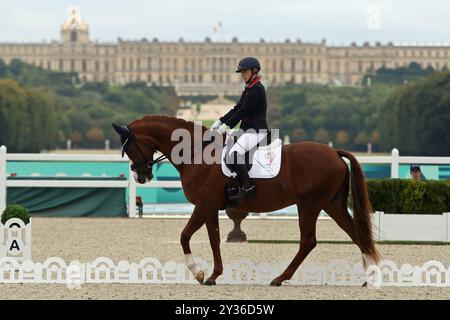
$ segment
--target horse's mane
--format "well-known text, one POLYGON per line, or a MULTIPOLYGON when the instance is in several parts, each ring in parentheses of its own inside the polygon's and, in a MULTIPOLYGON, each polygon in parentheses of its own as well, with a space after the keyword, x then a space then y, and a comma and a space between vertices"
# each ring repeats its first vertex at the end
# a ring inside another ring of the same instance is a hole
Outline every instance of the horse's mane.
MULTIPOLYGON (((141 120, 149 122, 158 122, 174 124, 177 128, 184 128, 189 130, 193 130, 196 124, 192 121, 188 121, 184 119, 172 116, 162 115, 147 115, 139 119, 141 120)), ((206 129, 205 125, 202 127, 206 129)))
MULTIPOLYGON (((174 125, 174 127, 178 128, 182 128, 186 129, 190 131, 193 131, 196 124, 194 122, 171 116, 167 116, 159 114, 150 114, 152 115, 147 115, 137 119, 130 122, 129 125, 131 125, 136 122, 140 121, 151 122, 165 123, 174 125)), ((202 126, 202 130, 206 130, 207 128, 206 126, 202 126)))

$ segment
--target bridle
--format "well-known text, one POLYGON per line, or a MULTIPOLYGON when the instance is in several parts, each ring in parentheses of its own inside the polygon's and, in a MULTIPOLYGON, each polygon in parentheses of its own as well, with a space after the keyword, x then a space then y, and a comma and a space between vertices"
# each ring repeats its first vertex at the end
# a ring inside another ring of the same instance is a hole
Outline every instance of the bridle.
MULTIPOLYGON (((133 143, 135 147, 138 151, 142 159, 142 160, 136 163, 132 163, 130 167, 132 171, 137 172, 137 169, 145 166, 145 167, 148 171, 148 176, 151 177, 152 175, 152 166, 157 163, 167 159, 166 156, 162 155, 155 159, 149 160, 145 155, 139 146, 136 142, 137 140, 135 136, 131 131, 129 128, 127 128, 129 132, 128 136, 124 142, 121 147, 122 151, 122 157, 123 157, 130 143, 133 143)), ((152 149, 155 150, 155 148, 152 149)))
MULTIPOLYGON (((120 126, 112 123, 114 129, 120 135, 122 142, 124 138, 125 140, 122 144, 121 149, 123 158, 130 144, 133 143, 140 156, 141 161, 137 162, 133 162, 130 167, 132 171, 137 173, 137 169, 144 167, 147 171, 146 173, 147 177, 151 179, 153 177, 152 172, 152 166, 168 158, 164 154, 154 159, 149 160, 144 153, 137 143, 136 137, 127 126, 120 126)), ((211 144, 214 140, 212 141, 203 141, 202 145, 202 149, 207 145, 211 144)), ((153 153, 156 151, 156 147, 151 146, 153 153)), ((192 153, 195 154, 195 150, 192 150, 192 153)), ((223 144, 220 146, 223 147, 223 144)), ((194 146, 191 147, 194 149, 194 146)))

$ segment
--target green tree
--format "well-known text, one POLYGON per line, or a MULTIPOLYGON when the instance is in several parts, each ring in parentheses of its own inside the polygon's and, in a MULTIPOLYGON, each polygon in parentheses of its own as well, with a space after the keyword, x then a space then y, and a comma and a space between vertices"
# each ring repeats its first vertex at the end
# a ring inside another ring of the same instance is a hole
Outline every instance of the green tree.
POLYGON ((400 89, 386 102, 381 111, 382 116, 379 127, 380 137, 380 143, 384 149, 398 148, 402 154, 409 155, 446 156, 450 155, 450 136, 448 133, 448 123, 450 123, 450 72, 442 72, 436 73, 420 81, 415 82, 400 89))
POLYGON ((73 144, 73 146, 77 146, 78 145, 82 142, 83 138, 82 134, 80 132, 76 131, 75 131, 71 133, 69 137, 73 144))
POLYGON ((330 137, 328 132, 327 130, 323 128, 319 128, 315 133, 314 138, 314 140, 319 141, 317 142, 327 143, 330 141, 330 137))
POLYGON ((94 127, 89 130, 86 135, 87 139, 93 143, 93 145, 98 146, 105 140, 103 132, 101 129, 94 127))
POLYGON ((367 133, 365 132, 359 132, 355 138, 355 143, 358 145, 366 145, 369 140, 369 137, 367 133))
POLYGON ((348 144, 347 143, 349 139, 348 134, 345 130, 340 130, 340 131, 336 133, 336 139, 335 139, 337 144, 342 145, 348 144))
POLYGON ((7 70, 7 66, 5 62, 0 57, 0 78, 4 78, 6 76, 7 70))

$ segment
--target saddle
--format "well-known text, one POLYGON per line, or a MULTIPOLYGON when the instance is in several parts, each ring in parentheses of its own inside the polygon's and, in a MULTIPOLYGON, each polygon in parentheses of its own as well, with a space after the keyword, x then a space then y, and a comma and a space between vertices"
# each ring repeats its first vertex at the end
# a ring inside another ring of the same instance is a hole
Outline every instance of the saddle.
MULTIPOLYGON (((251 179, 264 179, 273 178, 277 176, 280 170, 281 164, 282 141, 278 138, 272 141, 270 131, 266 138, 261 141, 256 147, 246 152, 245 156, 245 163, 251 179)), ((235 163, 236 159, 231 159, 228 154, 231 148, 240 136, 234 134, 227 136, 223 150, 222 157, 222 173, 226 176, 231 178, 229 183, 225 186, 225 191, 227 199, 231 196, 241 192, 241 187, 237 175, 234 171, 233 163, 235 163)), ((226 208, 234 207, 237 203, 231 203, 228 201, 226 208)))

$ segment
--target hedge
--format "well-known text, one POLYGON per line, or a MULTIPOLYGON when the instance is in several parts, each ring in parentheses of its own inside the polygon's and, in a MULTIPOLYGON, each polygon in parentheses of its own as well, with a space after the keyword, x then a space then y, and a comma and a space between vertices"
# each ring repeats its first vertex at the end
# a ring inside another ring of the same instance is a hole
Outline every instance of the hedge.
POLYGON ((370 198, 374 211, 382 211, 387 214, 390 213, 416 214, 441 214, 445 212, 450 212, 450 180, 441 181, 435 180, 417 181, 410 179, 368 179, 367 182, 370 198))
POLYGON ((2 224, 5 224, 9 219, 16 218, 20 219, 26 224, 28 224, 30 220, 30 215, 28 209, 20 205, 16 204, 12 204, 8 206, 7 206, 5 210, 3 212, 1 216, 1 220, 2 224))

